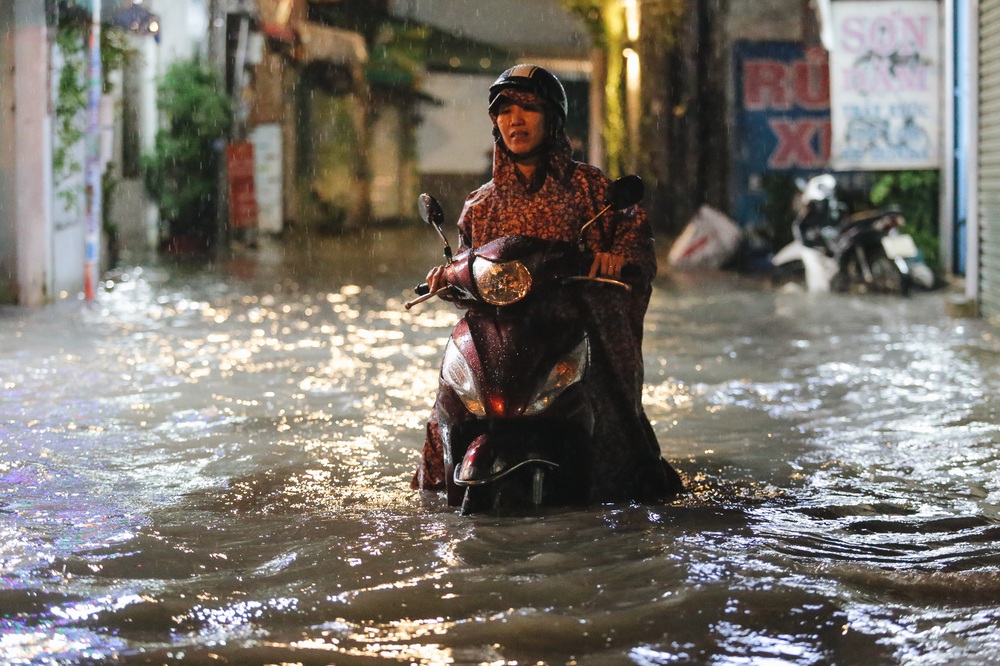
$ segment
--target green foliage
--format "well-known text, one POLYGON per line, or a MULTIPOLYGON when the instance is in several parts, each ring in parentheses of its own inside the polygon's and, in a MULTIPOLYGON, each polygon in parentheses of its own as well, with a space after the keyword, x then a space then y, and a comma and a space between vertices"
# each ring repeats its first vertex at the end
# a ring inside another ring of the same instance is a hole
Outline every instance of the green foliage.
POLYGON ((906 231, 911 234, 929 266, 937 273, 940 269, 939 226, 938 222, 939 210, 939 191, 940 173, 936 170, 922 170, 920 171, 899 171, 887 172, 876 178, 869 195, 871 202, 880 207, 893 205, 899 208, 906 220, 906 231))
MULTIPOLYGON (((56 182, 65 182, 72 176, 80 173, 84 166, 75 156, 74 152, 85 134, 89 76, 87 62, 87 49, 90 24, 86 17, 72 12, 61 12, 55 30, 55 41, 63 60, 57 83, 55 106, 55 133, 52 157, 52 166, 56 182)), ((109 94, 112 89, 109 73, 121 69, 134 51, 128 47, 125 32, 119 28, 103 26, 101 33, 102 91, 109 94)), ((62 200, 67 210, 77 206, 82 193, 79 189, 64 188, 57 190, 56 197, 62 200)))
POLYGON ((127 35, 125 29, 104 25, 101 32, 102 92, 106 94, 112 92, 112 88, 109 73, 123 69, 128 60, 135 55, 135 50, 128 47, 127 35))
POLYGON ((370 49, 370 55, 365 74, 369 82, 414 89, 417 85, 418 77, 423 68, 427 58, 427 43, 431 33, 430 29, 423 27, 416 27, 385 23, 377 35, 376 40, 370 49))
POLYGON ((219 197, 217 177, 222 154, 221 143, 229 133, 232 116, 231 105, 212 71, 196 62, 178 62, 170 66, 158 86, 158 104, 165 121, 163 128, 157 133, 153 152, 143 157, 147 189, 160 208, 161 216, 171 237, 185 236, 198 238, 208 244, 211 239, 219 197))
POLYGON ((418 76, 428 61, 428 44, 434 33, 433 29, 396 20, 379 3, 363 2, 340 2, 336 3, 315 3, 310 6, 309 12, 311 20, 360 34, 368 45, 369 58, 365 66, 365 76, 368 83, 406 91, 415 91, 419 89, 418 76))
MULTIPOLYGON (((86 30, 80 23, 61 20, 56 29, 56 42, 64 61, 59 73, 55 106, 55 136, 52 159, 52 166, 56 182, 64 182, 71 176, 82 172, 83 166, 73 153, 78 144, 83 139, 85 128, 85 113, 87 104, 86 67, 86 30)), ((68 209, 75 208, 81 193, 73 189, 59 189, 56 195, 68 209)))
POLYGON ((615 177, 621 174, 626 152, 625 122, 622 96, 623 66, 620 55, 625 43, 625 28, 621 5, 615 0, 561 0, 564 8, 582 18, 590 33, 594 44, 603 51, 606 69, 605 75, 603 133, 602 138, 607 162, 606 169, 610 176, 615 177))

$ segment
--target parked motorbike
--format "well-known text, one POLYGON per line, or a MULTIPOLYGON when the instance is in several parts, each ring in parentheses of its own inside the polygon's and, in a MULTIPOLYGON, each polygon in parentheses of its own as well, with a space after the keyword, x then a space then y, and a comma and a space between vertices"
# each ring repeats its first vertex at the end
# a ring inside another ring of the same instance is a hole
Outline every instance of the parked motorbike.
POLYGON ((850 214, 837 196, 835 178, 829 174, 820 174, 807 181, 796 181, 800 191, 798 207, 792 226, 794 240, 776 253, 771 262, 776 266, 786 267, 799 262, 804 266, 807 287, 810 292, 845 292, 855 290, 865 292, 906 295, 913 286, 931 289, 936 281, 933 273, 923 260, 911 236, 900 230, 906 224, 903 215, 895 208, 879 209, 850 214))
POLYGON ((588 275, 592 255, 585 251, 584 239, 588 226, 612 209, 624 209, 640 201, 643 194, 643 181, 634 176, 613 182, 605 208, 584 225, 577 242, 554 241, 519 235, 506 236, 453 256, 442 226, 443 214, 437 201, 425 194, 420 197, 421 216, 444 240, 447 287, 428 294, 426 283, 415 290, 422 295, 406 304, 407 309, 437 294, 468 309, 450 335, 441 364, 438 423, 443 444, 448 503, 469 514, 480 510, 577 504, 587 502, 586 479, 592 476, 586 466, 595 421, 587 390, 591 349, 578 289, 632 289, 626 282, 588 275))

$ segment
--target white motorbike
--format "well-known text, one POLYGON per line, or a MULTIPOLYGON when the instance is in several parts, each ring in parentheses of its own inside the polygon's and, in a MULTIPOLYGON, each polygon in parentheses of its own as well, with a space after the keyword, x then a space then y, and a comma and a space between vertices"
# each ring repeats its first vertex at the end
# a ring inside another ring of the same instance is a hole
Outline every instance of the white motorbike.
POLYGON ((804 268, 807 290, 812 293, 854 291, 906 295, 913 285, 929 289, 935 285, 935 276, 923 260, 911 236, 901 231, 905 221, 901 213, 893 208, 872 210, 848 215, 844 204, 837 198, 835 178, 829 174, 820 174, 807 181, 797 180, 800 192, 796 214, 792 226, 794 240, 776 253, 771 262, 778 267, 788 267, 799 261, 804 268))

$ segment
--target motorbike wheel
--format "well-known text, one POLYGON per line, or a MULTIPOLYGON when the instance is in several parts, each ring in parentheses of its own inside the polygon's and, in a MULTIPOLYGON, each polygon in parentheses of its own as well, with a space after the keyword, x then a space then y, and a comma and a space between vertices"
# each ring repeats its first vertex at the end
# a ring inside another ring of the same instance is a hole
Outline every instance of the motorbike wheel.
POLYGON ((867 292, 883 294, 905 296, 908 291, 908 282, 897 266, 885 253, 884 249, 879 245, 875 245, 863 249, 859 248, 852 254, 846 267, 847 283, 867 292))
POLYGON ((907 292, 907 280, 896 265, 894 261, 888 258, 879 247, 879 256, 874 257, 871 262, 872 284, 873 290, 878 293, 905 296, 907 292))
POLYGON ((849 291, 851 282, 851 276, 843 270, 839 270, 831 279, 831 291, 838 293, 845 293, 849 291))
POLYGON ((544 498, 544 484, 545 470, 541 467, 534 467, 527 473, 514 474, 497 482, 481 486, 466 486, 461 505, 461 514, 467 515, 488 510, 495 512, 509 512, 536 511, 542 506, 544 498))

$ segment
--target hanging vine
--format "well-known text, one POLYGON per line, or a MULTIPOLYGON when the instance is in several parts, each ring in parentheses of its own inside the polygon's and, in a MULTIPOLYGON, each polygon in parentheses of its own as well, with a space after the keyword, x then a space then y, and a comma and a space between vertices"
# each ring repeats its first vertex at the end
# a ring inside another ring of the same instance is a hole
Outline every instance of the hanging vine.
MULTIPOLYGON (((55 41, 63 60, 57 84, 55 107, 55 135, 53 144, 52 167, 56 183, 62 183, 82 172, 83 166, 77 155, 76 147, 85 135, 85 112, 87 104, 86 51, 86 26, 78 21, 61 18, 57 24, 55 41)), ((81 193, 75 188, 57 188, 56 197, 61 199, 68 210, 77 206, 81 193)))
MULTIPOLYGON (((57 5, 48 10, 48 16, 56 17, 50 26, 54 29, 54 41, 62 60, 58 73, 54 106, 54 135, 52 155, 52 171, 56 185, 55 196, 67 210, 77 210, 83 196, 83 187, 59 186, 64 183, 71 183, 83 172, 84 166, 80 158, 79 143, 85 138, 87 117, 89 75, 88 68, 88 41, 90 26, 89 15, 75 6, 61 12, 57 5)), ((135 51, 129 48, 125 31, 119 28, 102 25, 100 50, 102 93, 108 94, 112 91, 111 72, 122 69, 135 51)), ((103 201, 108 201, 117 183, 109 168, 102 176, 103 201)), ((114 246, 116 231, 110 220, 110 205, 103 207, 102 226, 114 246)))

